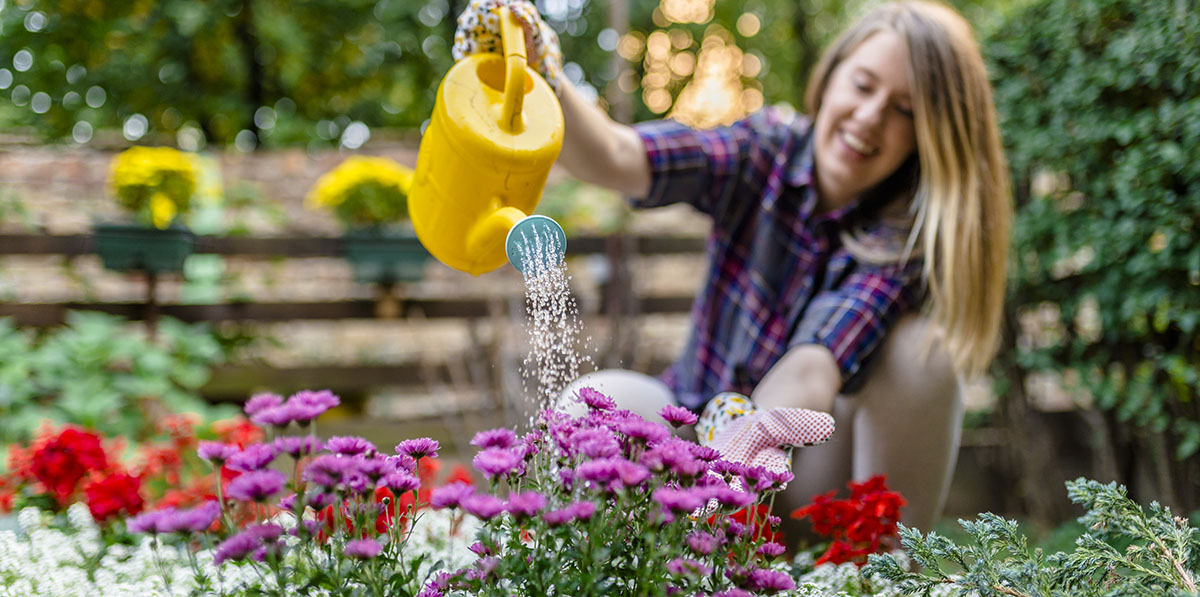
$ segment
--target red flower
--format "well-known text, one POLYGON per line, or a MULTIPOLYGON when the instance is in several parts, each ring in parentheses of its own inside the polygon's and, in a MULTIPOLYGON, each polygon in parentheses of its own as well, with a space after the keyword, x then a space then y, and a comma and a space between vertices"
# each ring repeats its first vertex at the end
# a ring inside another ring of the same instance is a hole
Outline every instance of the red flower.
POLYGON ((239 416, 234 418, 213 423, 213 429, 218 435, 218 441, 229 444, 234 444, 241 448, 262 441, 265 436, 263 431, 244 417, 239 416))
POLYGON ((104 472, 108 467, 108 460, 98 435, 71 427, 65 427, 57 436, 51 437, 44 435, 35 440, 30 460, 30 474, 48 489, 62 506, 68 505, 75 494, 79 481, 91 472, 104 472))
POLYGON ((816 563, 831 562, 837 564, 852 561, 861 566, 866 563, 868 555, 891 548, 898 538, 899 509, 907 503, 898 493, 886 489, 885 476, 879 474, 862 483, 850 483, 851 497, 842 501, 834 499, 835 491, 814 497, 811 504, 794 510, 790 516, 794 518, 809 518, 815 533, 832 538, 830 546, 816 563))
POLYGON ((143 509, 144 501, 140 494, 141 482, 140 478, 123 473, 114 473, 106 476, 96 477, 85 486, 84 491, 89 509, 97 522, 102 522, 119 514, 133 515, 139 513, 143 509))

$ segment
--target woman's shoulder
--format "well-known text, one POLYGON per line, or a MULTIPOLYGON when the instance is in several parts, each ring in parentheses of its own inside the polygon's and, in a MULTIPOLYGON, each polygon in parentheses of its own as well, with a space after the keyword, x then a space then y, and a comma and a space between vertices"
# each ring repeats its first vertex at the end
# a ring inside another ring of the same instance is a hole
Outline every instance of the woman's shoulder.
POLYGON ((786 105, 766 106, 750 115, 741 122, 752 131, 756 136, 773 145, 782 146, 794 145, 799 141, 807 140, 812 128, 812 122, 809 117, 786 105))

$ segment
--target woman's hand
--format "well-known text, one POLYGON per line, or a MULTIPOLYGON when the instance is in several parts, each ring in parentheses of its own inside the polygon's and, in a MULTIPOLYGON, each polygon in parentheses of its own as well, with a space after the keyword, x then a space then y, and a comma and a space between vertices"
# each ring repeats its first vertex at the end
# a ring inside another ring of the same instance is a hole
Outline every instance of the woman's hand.
POLYGON ((824 442, 834 433, 835 425, 833 417, 826 413, 800 408, 774 408, 760 411, 750 399, 735 393, 727 392, 714 397, 706 407, 696 426, 700 443, 717 450, 724 459, 753 467, 760 466, 777 473, 791 471, 791 464, 785 448, 819 444, 824 442))
POLYGON ((563 78, 561 51, 557 35, 541 18, 533 4, 526 0, 472 0, 459 17, 452 54, 456 61, 473 54, 489 52, 502 54, 502 44, 500 18, 500 9, 506 5, 515 17, 524 25, 527 62, 557 91, 563 78))

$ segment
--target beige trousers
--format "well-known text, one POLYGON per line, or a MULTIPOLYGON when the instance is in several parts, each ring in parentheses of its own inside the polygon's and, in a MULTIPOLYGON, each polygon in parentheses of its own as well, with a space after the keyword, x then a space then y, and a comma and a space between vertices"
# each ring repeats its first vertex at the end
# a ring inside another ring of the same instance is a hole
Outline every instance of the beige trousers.
MULTIPOLYGON (((796 478, 776 500, 775 513, 784 519, 784 532, 794 538, 804 527, 789 518, 790 511, 808 503, 812 497, 832 490, 844 490, 848 481, 862 481, 876 474, 886 474, 888 487, 900 493, 909 503, 902 511, 903 524, 928 531, 944 507, 957 456, 963 412, 961 383, 953 371, 946 351, 934 340, 929 351, 922 350, 933 331, 927 321, 915 315, 902 318, 889 333, 862 389, 854 395, 839 395, 832 406, 837 429, 827 444, 795 449, 793 468, 796 478)), ((563 390, 563 406, 575 415, 585 411, 583 406, 566 399, 582 387, 593 387, 617 401, 618 406, 632 411, 647 419, 663 422, 656 412, 663 406, 676 403, 672 392, 657 378, 627 370, 602 370, 582 376, 563 390)))

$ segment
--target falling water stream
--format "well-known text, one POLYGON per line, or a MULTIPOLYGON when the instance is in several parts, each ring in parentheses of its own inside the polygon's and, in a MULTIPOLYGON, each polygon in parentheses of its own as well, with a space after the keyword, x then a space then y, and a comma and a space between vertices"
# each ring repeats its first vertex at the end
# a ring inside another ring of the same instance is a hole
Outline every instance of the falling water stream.
POLYGON ((581 344, 579 336, 583 326, 575 300, 570 291, 570 279, 565 261, 558 258, 564 252, 557 237, 535 233, 528 235, 522 232, 522 241, 518 247, 526 289, 526 303, 528 315, 526 327, 530 346, 522 365, 523 379, 536 380, 537 388, 532 413, 557 405, 558 399, 565 387, 579 376, 581 368, 585 364, 595 368, 590 355, 580 355, 581 344))

